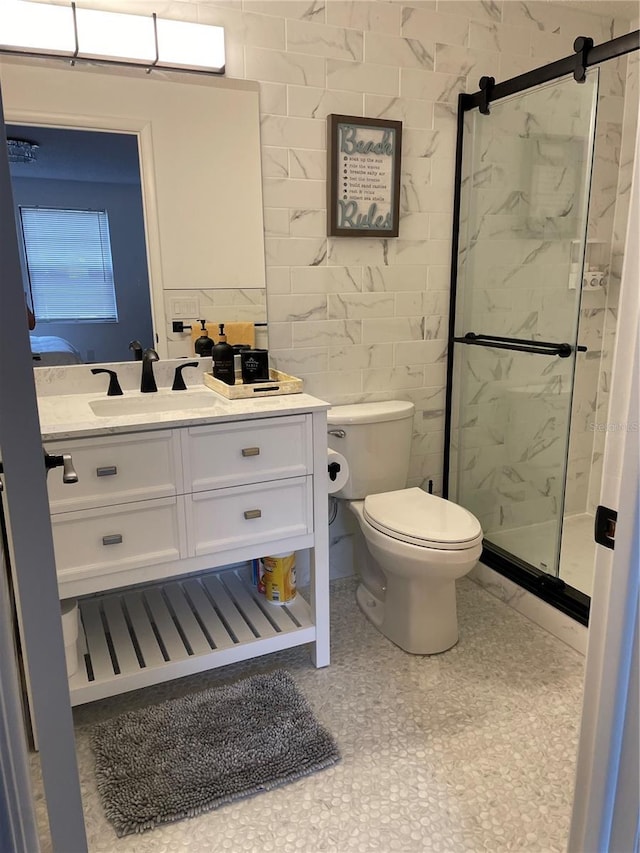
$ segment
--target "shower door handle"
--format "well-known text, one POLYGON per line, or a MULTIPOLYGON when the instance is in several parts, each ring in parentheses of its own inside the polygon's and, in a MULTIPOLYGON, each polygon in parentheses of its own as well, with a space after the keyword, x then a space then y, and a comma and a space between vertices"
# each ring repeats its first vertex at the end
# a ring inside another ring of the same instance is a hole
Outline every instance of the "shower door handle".
POLYGON ((495 348, 555 356, 567 358, 575 351, 587 352, 586 346, 573 345, 569 343, 558 343, 480 334, 468 331, 463 337, 454 337, 453 342, 495 348))

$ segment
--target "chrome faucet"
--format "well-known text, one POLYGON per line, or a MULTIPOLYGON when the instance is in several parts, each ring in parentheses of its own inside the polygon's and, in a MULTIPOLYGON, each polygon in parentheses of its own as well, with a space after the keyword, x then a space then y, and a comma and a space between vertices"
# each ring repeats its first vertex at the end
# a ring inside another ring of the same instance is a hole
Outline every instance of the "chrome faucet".
POLYGON ((142 360, 142 364, 141 385, 140 389, 141 393, 157 392, 157 387, 153 371, 153 362, 160 360, 157 353, 153 348, 149 348, 143 351, 142 360))

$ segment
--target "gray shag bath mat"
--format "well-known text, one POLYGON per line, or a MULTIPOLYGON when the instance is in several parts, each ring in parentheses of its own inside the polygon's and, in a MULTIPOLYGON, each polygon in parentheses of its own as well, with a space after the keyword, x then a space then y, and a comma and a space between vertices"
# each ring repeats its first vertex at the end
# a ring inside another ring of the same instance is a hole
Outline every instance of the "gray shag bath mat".
POLYGON ((334 764, 341 757, 332 737, 319 723, 289 673, 279 670, 265 675, 255 675, 230 685, 210 689, 139 710, 124 713, 93 728, 91 742, 96 761, 96 778, 105 811, 119 836, 147 830, 161 824, 197 815, 238 799, 277 787, 334 764))

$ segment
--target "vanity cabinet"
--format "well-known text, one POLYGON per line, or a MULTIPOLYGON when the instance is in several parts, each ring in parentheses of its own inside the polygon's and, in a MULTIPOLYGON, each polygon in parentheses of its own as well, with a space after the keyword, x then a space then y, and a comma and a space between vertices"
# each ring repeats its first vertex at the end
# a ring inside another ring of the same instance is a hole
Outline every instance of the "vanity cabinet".
POLYGON ((63 485, 60 478, 50 477, 48 485, 60 598, 79 598, 81 621, 80 670, 69 679, 73 705, 303 643, 312 643, 316 667, 329 663, 327 490, 326 475, 326 414, 323 410, 201 423, 182 427, 46 441, 49 453, 71 453, 79 479, 77 484, 63 485), (271 605, 252 583, 249 561, 266 554, 305 549, 311 553, 311 584, 307 602, 300 593, 286 606, 271 605))

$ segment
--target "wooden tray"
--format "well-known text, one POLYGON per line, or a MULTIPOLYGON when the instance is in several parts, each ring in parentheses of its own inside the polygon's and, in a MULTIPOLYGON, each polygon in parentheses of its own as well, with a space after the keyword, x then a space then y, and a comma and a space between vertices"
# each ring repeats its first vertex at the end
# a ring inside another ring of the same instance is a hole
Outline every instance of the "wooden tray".
POLYGON ((207 372, 203 374, 204 384, 228 399, 244 399, 248 398, 298 393, 303 391, 303 380, 271 368, 270 369, 270 381, 243 384, 242 380, 236 380, 235 385, 230 385, 215 378, 212 374, 207 372))

